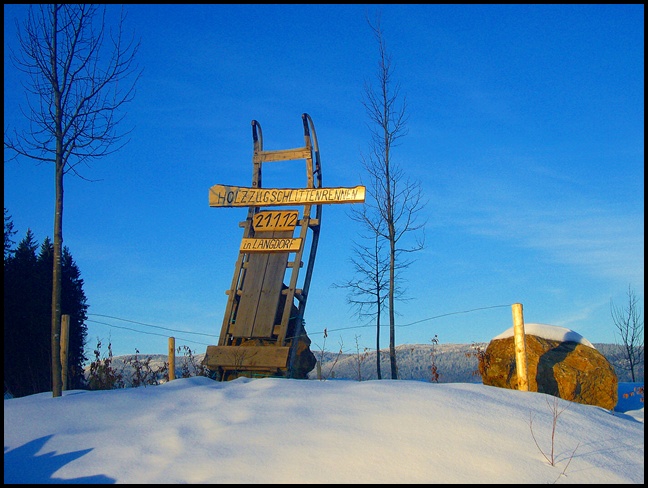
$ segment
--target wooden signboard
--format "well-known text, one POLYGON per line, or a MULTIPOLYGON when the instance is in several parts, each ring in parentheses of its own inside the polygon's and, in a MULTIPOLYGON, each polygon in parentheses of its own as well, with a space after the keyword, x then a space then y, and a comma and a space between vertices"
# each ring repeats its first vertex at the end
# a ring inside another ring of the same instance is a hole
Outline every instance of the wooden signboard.
POLYGON ((359 203, 365 201, 365 186, 329 188, 305 188, 297 189, 291 188, 277 189, 255 188, 220 185, 215 185, 210 188, 209 197, 209 206, 214 207, 240 207, 259 206, 257 207, 288 205, 323 204, 350 203, 359 203))
POLYGON ((302 238, 243 238, 240 248, 240 252, 263 252, 267 253, 278 252, 296 252, 300 250, 302 241, 302 238))

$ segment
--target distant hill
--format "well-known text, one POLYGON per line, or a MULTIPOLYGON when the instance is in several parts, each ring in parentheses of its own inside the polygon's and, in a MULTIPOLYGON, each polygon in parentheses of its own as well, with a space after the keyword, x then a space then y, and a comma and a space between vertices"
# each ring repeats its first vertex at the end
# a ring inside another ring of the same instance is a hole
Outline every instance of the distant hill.
MULTIPOLYGON (((432 352, 434 354, 436 367, 439 374, 438 383, 481 383, 481 378, 478 373, 478 361, 476 353, 478 349, 485 350, 489 343, 475 343, 473 344, 440 344, 435 346, 431 344, 401 345, 396 347, 397 365, 400 379, 407 379, 431 381, 432 352)), ((376 351, 357 354, 342 354, 336 359, 337 354, 326 352, 322 355, 314 350, 319 361, 321 356, 321 373, 324 378, 333 377, 337 378, 369 380, 377 378, 376 351)), ((594 344, 597 350, 603 354, 614 367, 620 382, 631 382, 630 373, 622 367, 622 347, 612 344, 594 344)), ((390 378, 389 350, 384 348, 381 352, 381 374, 383 379, 390 378)), ((643 361, 635 372, 639 383, 644 381, 644 366, 643 361)), ((315 370, 309 374, 309 378, 317 378, 317 371, 315 370)))
MULTIPOLYGON (((432 352, 434 355, 440 383, 481 383, 481 377, 477 374, 478 364, 476 353, 478 348, 485 350, 488 343, 476 343, 472 344, 424 344, 402 345, 396 347, 397 363, 400 379, 431 381, 432 352)), ((357 354, 339 354, 329 351, 312 350, 316 357, 321 363, 321 374, 323 379, 349 379, 362 381, 376 379, 376 351, 357 354)), ((621 345, 595 343, 594 345, 611 363, 614 367, 620 382, 631 382, 630 374, 623 366, 621 345)), ((132 368, 125 362, 134 355, 113 357, 113 368, 123 372, 127 380, 132 373, 132 368)), ((384 348, 381 352, 381 373, 383 379, 390 379, 389 350, 384 348)), ((154 369, 161 367, 169 358, 165 355, 139 355, 140 360, 150 357, 149 366, 154 369)), ((176 356, 176 377, 182 377, 183 364, 192 369, 185 356, 176 356)), ((636 372, 638 382, 644 382, 644 365, 643 360, 636 372)), ((193 359, 196 365, 203 360, 205 354, 196 354, 193 359)), ((309 379, 317 379, 317 367, 309 375, 309 379)))
MULTIPOLYGON (((474 354, 477 347, 485 350, 487 343, 477 343, 473 346, 468 344, 440 344, 435 346, 426 344, 400 345, 396 347, 397 366, 399 373, 399 379, 431 381, 432 352, 434 352, 435 362, 439 376, 438 381, 445 383, 481 383, 481 377, 477 374, 478 360, 474 354)), ((314 351, 317 359, 321 361, 321 374, 323 378, 339 378, 359 380, 370 380, 377 379, 376 362, 376 350, 358 354, 344 354, 326 353, 322 356, 321 352, 314 351)), ((389 349, 381 349, 381 375, 383 379, 390 379, 389 349)), ((317 379, 317 371, 313 370, 308 377, 312 379, 317 379)))

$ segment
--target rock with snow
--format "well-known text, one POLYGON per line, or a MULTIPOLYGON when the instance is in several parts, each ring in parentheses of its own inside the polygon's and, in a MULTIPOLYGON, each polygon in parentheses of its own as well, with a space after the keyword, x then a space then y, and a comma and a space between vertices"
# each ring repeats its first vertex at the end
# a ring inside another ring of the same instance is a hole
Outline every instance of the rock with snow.
MULTIPOLYGON (((618 398, 618 379, 613 367, 603 355, 588 341, 579 334, 566 328, 542 324, 525 324, 525 334, 528 381, 529 390, 548 394, 579 403, 599 406, 611 410, 616 406, 618 398)), ((518 389, 513 327, 492 339, 486 349, 482 373, 482 381, 486 385, 512 389, 518 389)))

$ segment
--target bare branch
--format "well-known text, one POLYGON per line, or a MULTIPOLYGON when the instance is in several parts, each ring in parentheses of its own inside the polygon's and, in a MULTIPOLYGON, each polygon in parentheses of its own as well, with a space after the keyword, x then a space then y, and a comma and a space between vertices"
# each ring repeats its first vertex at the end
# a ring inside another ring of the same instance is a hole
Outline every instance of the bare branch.
POLYGON ((19 156, 42 162, 54 162, 67 172, 81 176, 78 170, 80 164, 112 154, 124 147, 128 140, 123 140, 131 131, 116 132, 125 115, 117 113, 134 98, 136 83, 142 73, 134 63, 139 46, 133 39, 123 42, 124 11, 122 10, 116 33, 110 33, 108 46, 105 28, 106 6, 95 4, 42 4, 31 8, 19 36, 20 54, 10 51, 10 58, 17 69, 27 75, 29 80, 25 86, 27 97, 27 110, 21 109, 29 123, 29 131, 5 133, 5 147, 15 153, 12 159, 19 156))

